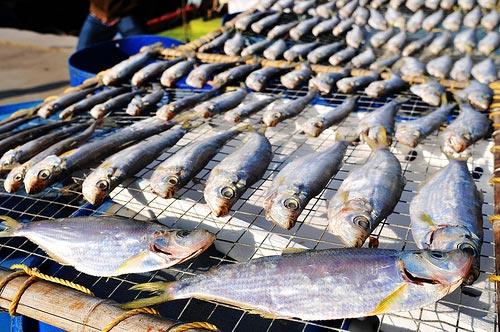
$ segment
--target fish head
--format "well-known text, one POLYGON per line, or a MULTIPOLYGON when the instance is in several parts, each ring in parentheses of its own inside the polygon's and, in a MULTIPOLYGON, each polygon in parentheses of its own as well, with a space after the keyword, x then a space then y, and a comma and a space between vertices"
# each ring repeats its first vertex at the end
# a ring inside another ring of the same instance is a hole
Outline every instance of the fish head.
POLYGON ((264 204, 266 212, 265 213, 266 219, 271 221, 275 224, 287 230, 293 227, 298 217, 304 208, 303 204, 297 194, 286 192, 274 193, 268 197, 266 199, 264 204))
POLYGON ((7 192, 12 193, 17 192, 21 187, 22 186, 27 169, 25 165, 19 165, 11 170, 8 174, 4 182, 4 187, 7 192))
POLYGON ((24 183, 27 194, 36 194, 42 191, 51 183, 53 178, 62 171, 62 159, 55 155, 51 155, 29 168, 25 174, 24 183))
POLYGON ((160 166, 153 173, 149 181, 151 187, 154 192, 158 195, 163 198, 172 198, 176 191, 182 187, 181 180, 181 170, 171 169, 167 169, 160 166))
POLYGON ((451 149, 451 151, 458 153, 462 152, 469 146, 471 138, 470 134, 467 132, 463 133, 453 132, 455 131, 451 132, 447 135, 445 135, 444 142, 444 147, 445 151, 449 151, 451 149))
POLYGON ((216 238, 214 234, 206 230, 198 229, 194 230, 176 229, 177 230, 158 231, 154 233, 150 243, 150 250, 162 256, 166 260, 172 263, 172 265, 181 263, 197 256, 207 249, 215 240, 216 238))
POLYGON ((312 137, 316 137, 319 136, 324 126, 324 122, 322 118, 314 118, 312 119, 303 123, 302 129, 306 134, 312 137))
POLYGON ((464 227, 454 226, 456 227, 442 227, 438 228, 432 233, 429 248, 446 251, 456 250, 460 250, 472 257, 472 267, 464 282, 465 284, 470 285, 479 277, 480 271, 480 257, 481 239, 473 235, 469 230, 464 227))
POLYGON ((279 121, 281 117, 281 113, 277 111, 271 110, 269 111, 264 113, 262 117, 262 121, 268 126, 272 127, 276 126, 279 121))
POLYGON ((397 141, 401 143, 410 147, 415 148, 418 144, 421 133, 419 130, 409 126, 402 125, 397 128, 395 135, 397 141))
POLYGON ((0 158, 0 174, 2 174, 12 169, 14 164, 16 164, 17 151, 14 149, 12 149, 8 151, 0 158))
MULTIPOLYGON (((215 176, 208 180, 205 187, 204 192, 204 197, 206 202, 213 214, 217 217, 219 217, 227 215, 230 209, 236 202, 240 196, 241 191, 234 182, 226 178, 220 177, 215 176)), ((217 170, 215 168, 212 172, 217 170)))
POLYGON ((449 287, 458 287, 467 276, 472 264, 472 257, 467 253, 461 250, 442 251, 434 250, 419 250, 415 251, 409 251, 402 254, 399 262, 402 275, 407 282, 413 283, 418 285, 429 284, 440 284, 449 289, 449 287))
POLYGON ((105 200, 108 195, 114 188, 114 181, 116 183, 115 168, 111 167, 102 167, 100 166, 91 173, 86 177, 82 184, 82 193, 85 199, 93 205, 97 206, 101 204, 105 200))
POLYGON ((373 227, 373 219, 371 215, 373 208, 370 203, 361 198, 358 199, 352 199, 345 202, 339 210, 329 217, 328 230, 339 237, 346 246, 353 247, 361 247, 371 232, 373 227))

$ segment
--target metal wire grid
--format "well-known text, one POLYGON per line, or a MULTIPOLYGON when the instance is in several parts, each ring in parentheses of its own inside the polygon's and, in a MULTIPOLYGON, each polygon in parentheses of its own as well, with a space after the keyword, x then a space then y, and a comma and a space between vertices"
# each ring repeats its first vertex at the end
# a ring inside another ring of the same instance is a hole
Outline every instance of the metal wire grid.
MULTIPOLYGON (((342 168, 319 195, 311 200, 292 229, 287 231, 275 226, 264 218, 262 206, 263 195, 275 175, 291 158, 327 147, 334 142, 337 130, 344 128, 355 128, 360 115, 382 105, 386 99, 371 99, 362 94, 359 100, 359 109, 339 124, 331 127, 316 138, 310 138, 300 132, 300 121, 321 110, 322 105, 338 105, 347 96, 336 93, 317 97, 313 102, 315 106, 307 109, 300 115, 267 129, 266 134, 273 146, 274 157, 262 179, 251 187, 233 207, 227 217, 215 218, 210 214, 203 198, 203 185, 213 167, 242 143, 244 133, 232 139, 195 178, 176 194, 174 199, 165 200, 150 192, 147 180, 156 166, 185 145, 230 128, 219 114, 207 123, 190 131, 179 142, 141 172, 114 190, 111 195, 112 200, 96 208, 84 202, 78 188, 64 191, 55 185, 42 195, 33 197, 22 194, 0 194, 0 212, 20 220, 32 220, 94 214, 116 214, 139 218, 157 216, 160 222, 172 227, 209 229, 217 234, 216 246, 192 261, 150 274, 125 275, 113 278, 94 278, 55 263, 33 244, 24 238, 0 238, 1 266, 5 268, 20 260, 53 275, 61 276, 91 288, 97 296, 123 302, 146 295, 128 291, 131 285, 139 282, 180 279, 189 274, 205 272, 210 267, 269 254, 278 254, 285 247, 303 247, 321 249, 343 246, 337 238, 326 231, 326 204, 350 170, 364 163, 370 154, 369 148, 364 144, 348 147, 342 168)), ((469 165, 485 198, 483 207, 485 236, 481 256, 481 277, 474 285, 455 292, 432 306, 410 312, 379 316, 380 321, 370 318, 379 330, 390 331, 423 330, 428 331, 492 331, 497 325, 494 302, 495 290, 487 278, 494 270, 492 230, 486 216, 493 213, 492 191, 488 183, 492 170, 492 159, 487 148, 491 142, 485 139, 475 145, 469 165)), ((446 164, 446 158, 439 152, 440 136, 435 132, 413 151, 395 142, 391 148, 402 164, 407 183, 400 201, 391 215, 379 225, 372 235, 378 239, 381 247, 407 250, 416 249, 409 226, 409 204, 420 182, 446 164)), ((350 323, 355 324, 356 320, 324 322, 303 322, 298 320, 266 319, 232 307, 208 301, 192 299, 167 302, 158 307, 164 316, 184 321, 207 320, 219 326, 222 331, 319 331, 348 329, 350 323)), ((407 99, 398 113, 398 121, 418 117, 431 108, 410 94, 401 94, 407 99)), ((279 94, 289 98, 296 98, 305 94, 307 89, 285 90, 276 80, 263 92, 267 94, 279 94)), ((171 88, 165 100, 174 100, 193 92, 171 88)), ((262 111, 249 117, 245 122, 258 125, 262 111)), ((72 176, 80 183, 83 179, 81 173, 72 176)))

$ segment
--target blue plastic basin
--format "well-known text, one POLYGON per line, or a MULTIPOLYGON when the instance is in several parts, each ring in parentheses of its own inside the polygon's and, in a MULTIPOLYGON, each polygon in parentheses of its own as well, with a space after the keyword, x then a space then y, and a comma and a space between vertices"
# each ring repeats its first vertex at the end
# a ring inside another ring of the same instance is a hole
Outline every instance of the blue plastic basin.
POLYGON ((167 37, 152 35, 138 35, 105 42, 80 50, 72 54, 68 59, 68 65, 70 82, 71 86, 75 86, 79 85, 85 80, 94 76, 101 71, 107 69, 134 54, 138 53, 141 47, 158 42, 162 42, 164 47, 171 47, 183 44, 181 41, 167 37))

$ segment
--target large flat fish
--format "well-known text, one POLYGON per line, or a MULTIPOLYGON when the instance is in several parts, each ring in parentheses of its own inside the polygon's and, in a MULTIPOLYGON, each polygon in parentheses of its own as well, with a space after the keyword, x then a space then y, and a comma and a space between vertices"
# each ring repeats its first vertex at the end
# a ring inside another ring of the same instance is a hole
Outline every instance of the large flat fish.
POLYGON ((224 265, 201 274, 170 283, 158 282, 134 285, 131 289, 156 293, 155 297, 139 299, 126 304, 126 308, 144 307, 171 300, 193 297, 212 300, 247 309, 266 317, 296 318, 309 321, 339 319, 361 317, 412 310, 433 304, 459 287, 471 266, 470 256, 458 250, 446 252, 419 250, 405 251, 385 249, 353 248, 336 248, 321 250, 309 250, 301 252, 258 258, 242 263, 224 265))
POLYGON ((108 277, 132 273, 142 273, 166 268, 184 262, 197 256, 207 249, 215 240, 215 235, 205 230, 170 229, 156 222, 135 220, 122 217, 111 217, 99 216, 67 218, 32 221, 28 223, 20 223, 9 217, 1 216, 3 220, 0 224, 0 237, 25 237, 38 245, 51 257, 60 264, 72 266, 77 270, 89 275, 101 277, 108 277))

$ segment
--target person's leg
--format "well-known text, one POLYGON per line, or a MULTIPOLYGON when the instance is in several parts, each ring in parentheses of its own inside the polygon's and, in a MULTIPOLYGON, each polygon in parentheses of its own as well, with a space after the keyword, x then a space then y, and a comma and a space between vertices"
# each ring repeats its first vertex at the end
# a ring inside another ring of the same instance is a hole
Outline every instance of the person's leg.
POLYGON ((137 17, 131 16, 123 16, 117 24, 118 28, 118 30, 122 35, 124 37, 136 35, 145 34, 147 33, 145 28, 141 22, 137 17))
POLYGON ((116 35, 117 29, 116 25, 114 26, 109 26, 102 23, 99 19, 92 15, 88 15, 82 27, 80 32, 77 46, 77 50, 79 50, 100 42, 111 40, 116 35))

